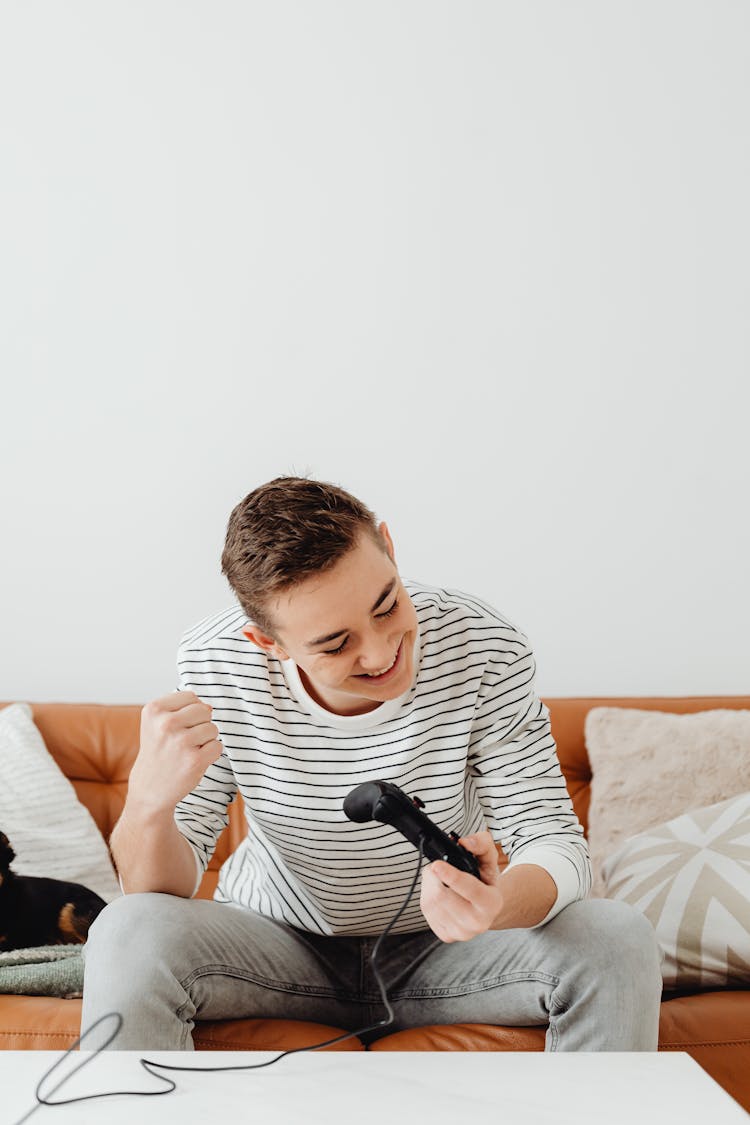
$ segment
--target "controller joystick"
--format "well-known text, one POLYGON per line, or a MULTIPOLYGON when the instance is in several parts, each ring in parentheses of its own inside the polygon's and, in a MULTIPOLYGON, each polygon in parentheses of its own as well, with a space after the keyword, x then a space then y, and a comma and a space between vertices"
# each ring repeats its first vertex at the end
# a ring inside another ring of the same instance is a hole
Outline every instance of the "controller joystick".
POLYGON ((361 784, 354 788, 345 799, 343 807, 345 814, 350 820, 360 823, 375 820, 396 828, 409 842, 418 848, 421 838, 423 854, 430 860, 443 860, 460 870, 479 878, 479 866, 474 855, 458 843, 459 836, 454 832, 446 834, 423 812, 424 802, 417 796, 410 798, 395 784, 385 781, 375 781, 361 784))

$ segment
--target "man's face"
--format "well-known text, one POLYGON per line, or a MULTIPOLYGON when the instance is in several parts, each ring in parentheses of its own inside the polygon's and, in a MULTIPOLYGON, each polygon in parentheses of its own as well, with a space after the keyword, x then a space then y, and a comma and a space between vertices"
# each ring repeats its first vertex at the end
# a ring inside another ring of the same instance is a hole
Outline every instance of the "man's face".
POLYGON ((244 631, 249 640, 281 660, 291 658, 298 667, 304 687, 319 704, 335 714, 350 715, 370 712, 380 703, 399 697, 411 686, 414 676, 413 648, 418 619, 412 603, 398 576, 392 542, 385 523, 378 528, 390 553, 383 552, 365 532, 354 547, 328 572, 313 576, 272 600, 268 608, 277 627, 277 642, 253 626, 244 631))

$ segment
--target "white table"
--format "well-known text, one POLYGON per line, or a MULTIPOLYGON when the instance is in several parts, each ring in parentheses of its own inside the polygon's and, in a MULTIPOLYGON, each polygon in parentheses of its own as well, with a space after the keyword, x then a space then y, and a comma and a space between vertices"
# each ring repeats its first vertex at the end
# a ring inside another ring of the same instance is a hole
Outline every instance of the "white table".
MULTIPOLYGON (((265 1125, 412 1125, 463 1125, 482 1121, 513 1125, 664 1125, 675 1121, 683 1125, 748 1125, 749 1115, 684 1052, 562 1054, 534 1052, 313 1052, 291 1055, 262 1070, 219 1074, 166 1072, 178 1089, 157 1098, 123 1095, 60 1107, 36 1106, 34 1092, 39 1079, 64 1053, 49 1051, 0 1051, 0 1125, 15 1125, 31 1110, 29 1125, 134 1125, 224 1125, 241 1119, 265 1125)), ((211 1067, 251 1064, 275 1057, 273 1052, 193 1052, 107 1051, 94 1058, 92 1050, 72 1052, 43 1088, 43 1094, 87 1056, 91 1061, 52 1097, 59 1099, 114 1089, 153 1090, 164 1084, 140 1067, 139 1056, 165 1063, 211 1067)))

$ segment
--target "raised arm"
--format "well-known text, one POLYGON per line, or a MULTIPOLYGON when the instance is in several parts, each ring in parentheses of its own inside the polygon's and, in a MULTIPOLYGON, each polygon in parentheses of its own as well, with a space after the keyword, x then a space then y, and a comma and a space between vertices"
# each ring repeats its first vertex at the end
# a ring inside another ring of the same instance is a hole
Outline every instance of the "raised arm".
POLYGON ((149 703, 142 709, 139 752, 130 774, 125 807, 110 837, 110 845, 124 893, 161 892, 191 898, 201 878, 198 856, 175 822, 175 807, 199 785, 207 769, 223 752, 216 725, 211 720, 211 708, 192 691, 179 691, 149 703))

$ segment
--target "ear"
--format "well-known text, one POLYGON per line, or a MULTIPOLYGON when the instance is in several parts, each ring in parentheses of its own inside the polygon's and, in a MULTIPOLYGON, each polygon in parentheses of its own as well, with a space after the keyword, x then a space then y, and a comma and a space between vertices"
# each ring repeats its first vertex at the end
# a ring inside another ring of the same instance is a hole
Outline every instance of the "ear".
POLYGON ((274 640, 274 639, 266 634, 255 625, 251 625, 243 629, 244 634, 248 639, 252 643, 269 655, 273 656, 283 661, 288 659, 288 655, 274 640))
POLYGON ((378 526, 378 530, 381 536, 385 541, 388 553, 395 566, 396 562, 394 545, 386 523, 383 520, 378 526))
POLYGON ((7 837, 4 833, 0 832, 0 872, 7 873, 10 865, 16 857, 16 855, 7 837))

